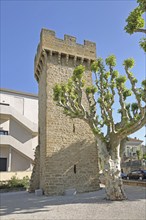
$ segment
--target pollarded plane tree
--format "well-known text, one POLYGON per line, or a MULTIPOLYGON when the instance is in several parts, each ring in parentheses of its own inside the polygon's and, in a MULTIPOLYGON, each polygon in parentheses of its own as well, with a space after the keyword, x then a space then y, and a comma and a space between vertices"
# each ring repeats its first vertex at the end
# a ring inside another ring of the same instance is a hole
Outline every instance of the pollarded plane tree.
POLYGON ((120 163, 120 147, 127 136, 135 132, 144 126, 146 122, 146 80, 142 80, 142 88, 136 88, 137 80, 130 70, 134 65, 134 59, 126 59, 123 64, 125 68, 125 71, 127 76, 121 75, 114 68, 116 65, 116 59, 114 55, 110 55, 105 61, 105 66, 104 61, 100 58, 93 62, 91 66, 95 81, 94 81, 93 85, 89 86, 84 81, 84 73, 85 67, 81 65, 75 68, 71 77, 66 84, 57 84, 54 88, 54 99, 63 110, 64 114, 73 118, 77 118, 85 121, 89 125, 93 132, 97 143, 98 155, 102 164, 103 172, 105 180, 105 187, 108 200, 123 200, 127 198, 123 189, 123 184, 120 175, 121 170, 120 163), (114 103, 117 98, 117 94, 119 98, 120 109, 118 111, 120 114, 120 121, 116 122, 116 117, 115 119, 113 109, 115 108, 114 103), (132 95, 136 98, 134 103, 127 103, 127 98, 132 95), (84 106, 82 98, 85 93, 88 103, 88 108, 84 106), (126 86, 126 80, 130 81, 131 86, 128 90, 126 86), (103 132, 103 127, 106 127, 106 132, 103 132), (106 70, 107 65, 108 71, 106 70))

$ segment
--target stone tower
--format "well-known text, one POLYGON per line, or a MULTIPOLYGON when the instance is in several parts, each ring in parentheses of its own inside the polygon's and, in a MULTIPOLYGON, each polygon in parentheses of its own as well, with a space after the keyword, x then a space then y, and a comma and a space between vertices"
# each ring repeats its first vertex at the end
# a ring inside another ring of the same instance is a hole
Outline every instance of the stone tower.
MULTIPOLYGON (((60 109, 53 100, 53 88, 56 83, 66 82, 71 75, 76 65, 82 64, 86 66, 86 72, 85 77, 87 82, 90 84, 92 80, 91 77, 91 72, 89 68, 91 62, 96 59, 96 47, 95 43, 88 41, 84 41, 84 45, 76 44, 76 38, 71 36, 65 35, 63 40, 55 37, 55 32, 50 30, 42 29, 39 43, 35 60, 35 77, 39 85, 39 144, 40 148, 39 181, 39 188, 43 189, 45 195, 60 195, 69 189, 74 189, 78 192, 93 191, 99 189, 97 150, 94 137, 88 125, 83 121, 76 119, 71 119, 63 114, 61 109, 60 109)), ((87 104, 84 96, 84 103, 87 104)))

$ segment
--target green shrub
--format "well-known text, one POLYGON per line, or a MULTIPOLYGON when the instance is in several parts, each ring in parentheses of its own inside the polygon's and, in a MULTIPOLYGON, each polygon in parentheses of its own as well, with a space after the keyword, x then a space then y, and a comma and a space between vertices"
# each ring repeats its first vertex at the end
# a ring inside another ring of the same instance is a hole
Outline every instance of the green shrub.
POLYGON ((30 181, 28 176, 24 177, 22 177, 24 178, 20 180, 20 182, 24 187, 24 188, 28 189, 29 187, 30 181))
POLYGON ((24 179, 19 179, 15 176, 12 176, 12 178, 6 182, 1 182, 0 185, 0 189, 7 189, 5 188, 9 189, 16 188, 20 188, 20 187, 28 189, 29 187, 29 178, 28 176, 24 177, 22 178, 24 179))
POLYGON ((146 152, 143 156, 143 160, 144 158, 146 161, 146 152))

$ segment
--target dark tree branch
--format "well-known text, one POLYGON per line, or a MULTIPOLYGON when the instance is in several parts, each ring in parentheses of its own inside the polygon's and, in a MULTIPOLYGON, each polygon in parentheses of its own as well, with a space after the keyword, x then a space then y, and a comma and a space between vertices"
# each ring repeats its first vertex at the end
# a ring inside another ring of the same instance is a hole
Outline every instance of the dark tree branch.
POLYGON ((146 29, 138 29, 133 32, 138 32, 145 33, 146 35, 146 29))
POLYGON ((145 113, 144 117, 143 114, 140 119, 136 121, 133 119, 131 122, 131 126, 124 126, 126 127, 122 128, 122 131, 119 131, 119 135, 124 138, 125 137, 137 131, 143 127, 146 123, 146 106, 142 108, 144 109, 143 110, 145 113))

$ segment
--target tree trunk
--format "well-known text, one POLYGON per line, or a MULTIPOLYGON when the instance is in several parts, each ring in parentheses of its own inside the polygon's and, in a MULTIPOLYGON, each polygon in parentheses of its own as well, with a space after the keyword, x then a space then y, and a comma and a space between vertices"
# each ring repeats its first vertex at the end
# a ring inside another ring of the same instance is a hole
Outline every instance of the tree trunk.
POLYGON ((120 152, 120 140, 117 144, 117 140, 115 145, 115 143, 110 144, 110 148, 106 146, 107 145, 103 143, 99 143, 97 140, 98 146, 99 157, 100 157, 102 162, 101 166, 103 170, 105 186, 106 194, 106 198, 109 200, 123 200, 127 199, 126 195, 123 188, 123 181, 121 177, 121 168, 120 161, 121 163, 120 152))
POLYGON ((108 200, 125 200, 127 198, 124 191, 123 186, 123 181, 120 175, 121 171, 120 164, 120 160, 112 160, 111 158, 105 162, 105 164, 103 172, 105 179, 105 188, 108 200))

